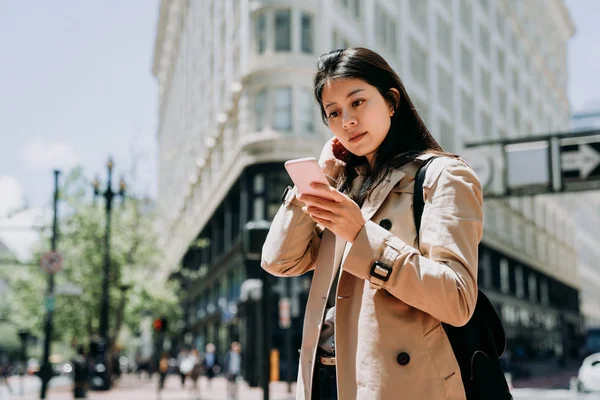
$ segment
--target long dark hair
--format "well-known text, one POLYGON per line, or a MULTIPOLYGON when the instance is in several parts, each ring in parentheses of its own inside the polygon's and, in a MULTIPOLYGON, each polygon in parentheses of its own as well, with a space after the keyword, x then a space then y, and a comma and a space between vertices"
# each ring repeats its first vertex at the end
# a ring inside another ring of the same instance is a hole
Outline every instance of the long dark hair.
POLYGON ((322 98, 323 89, 328 80, 343 79, 360 79, 377 88, 388 104, 394 107, 395 112, 391 119, 390 130, 376 152, 373 165, 369 166, 366 158, 349 154, 345 171, 338 179, 337 189, 350 194, 351 182, 357 175, 355 167, 365 163, 369 171, 361 190, 354 200, 361 205, 392 170, 397 169, 413 161, 419 155, 425 153, 454 156, 445 152, 429 131, 417 112, 398 75, 380 55, 368 49, 359 47, 332 51, 320 56, 314 80, 314 94, 320 109, 323 122, 328 125, 327 114, 324 108, 322 98), (392 90, 394 87, 399 93, 392 90))

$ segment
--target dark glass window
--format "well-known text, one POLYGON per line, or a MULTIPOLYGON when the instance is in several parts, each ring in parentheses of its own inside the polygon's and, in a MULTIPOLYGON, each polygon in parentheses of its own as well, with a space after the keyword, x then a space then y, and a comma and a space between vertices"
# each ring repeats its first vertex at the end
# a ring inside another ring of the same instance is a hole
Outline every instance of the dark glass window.
POLYGON ((275 12, 275 51, 291 51, 291 10, 279 10, 275 12))
POLYGON ((311 15, 304 13, 302 14, 301 27, 302 30, 301 35, 302 42, 301 47, 302 52, 310 54, 313 53, 313 30, 314 32, 313 23, 313 19, 311 15))

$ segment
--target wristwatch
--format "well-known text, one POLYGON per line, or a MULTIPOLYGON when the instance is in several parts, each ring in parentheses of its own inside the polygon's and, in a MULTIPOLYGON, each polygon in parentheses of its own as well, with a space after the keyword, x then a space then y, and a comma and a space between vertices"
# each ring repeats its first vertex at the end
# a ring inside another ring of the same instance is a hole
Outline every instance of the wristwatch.
POLYGON ((376 289, 380 289, 383 287, 384 283, 388 281, 393 271, 393 264, 396 259, 400 253, 391 247, 387 245, 382 255, 379 260, 374 262, 370 270, 370 274, 369 279, 371 288, 376 289))

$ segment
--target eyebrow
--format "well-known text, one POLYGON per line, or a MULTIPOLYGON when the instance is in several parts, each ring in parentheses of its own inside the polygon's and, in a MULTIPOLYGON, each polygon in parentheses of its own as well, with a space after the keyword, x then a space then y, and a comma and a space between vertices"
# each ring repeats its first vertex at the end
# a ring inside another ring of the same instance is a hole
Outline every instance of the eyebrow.
MULTIPOLYGON (((347 94, 346 98, 348 98, 357 93, 366 90, 364 89, 355 89, 347 94)), ((332 105, 337 104, 334 102, 330 103, 327 103, 325 107, 325 109, 326 109, 332 105)))

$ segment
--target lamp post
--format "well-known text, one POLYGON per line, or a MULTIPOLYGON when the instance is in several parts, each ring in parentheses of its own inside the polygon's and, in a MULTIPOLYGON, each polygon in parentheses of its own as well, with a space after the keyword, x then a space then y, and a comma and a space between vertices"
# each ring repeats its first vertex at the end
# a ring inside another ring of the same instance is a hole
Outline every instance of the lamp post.
POLYGON ((93 181, 94 195, 94 199, 99 196, 104 197, 105 201, 106 219, 106 226, 104 240, 104 261, 101 304, 99 333, 100 337, 105 343, 104 358, 106 370, 106 375, 103 389, 109 390, 111 386, 110 367, 111 361, 106 357, 106 353, 111 354, 111 346, 108 335, 109 327, 109 315, 110 299, 109 295, 110 275, 110 246, 111 218, 112 204, 115 197, 120 196, 124 201, 126 185, 123 179, 120 180, 118 193, 112 190, 112 182, 113 162, 110 157, 107 163, 108 179, 106 188, 102 193, 100 190, 100 183, 98 177, 93 181))

